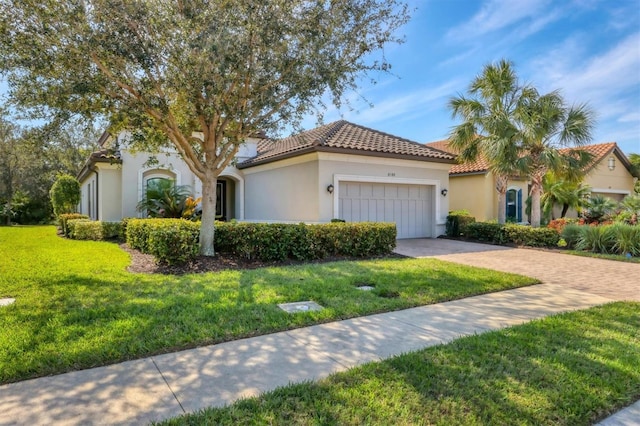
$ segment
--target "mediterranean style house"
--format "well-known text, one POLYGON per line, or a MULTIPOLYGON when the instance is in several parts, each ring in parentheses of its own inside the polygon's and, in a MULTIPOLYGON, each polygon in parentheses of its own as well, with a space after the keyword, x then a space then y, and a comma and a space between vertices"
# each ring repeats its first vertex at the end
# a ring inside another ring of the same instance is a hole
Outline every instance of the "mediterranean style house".
MULTIPOLYGON (((396 222, 399 238, 435 237, 444 233, 445 220, 449 209, 449 170, 455 162, 455 155, 416 142, 341 120, 302 133, 278 140, 261 137, 248 138, 237 154, 233 166, 226 167, 217 180, 217 218, 224 220, 323 223, 335 218, 350 221, 396 222)), ((96 220, 117 221, 125 217, 141 217, 136 206, 154 179, 172 179, 177 185, 189 185, 197 197, 201 194, 202 185, 175 150, 152 154, 130 150, 126 131, 116 135, 105 132, 99 140, 101 150, 92 154, 78 175, 81 186, 80 212, 96 220), (152 156, 157 160, 151 166, 149 160, 152 156)))
MULTIPOLYGON (((454 210, 466 210, 479 221, 492 220, 498 218, 498 194, 495 188, 495 178, 489 170, 487 160, 480 158, 476 161, 452 165, 450 172, 450 190, 449 209, 454 210)), ((590 193, 603 195, 618 201, 622 200, 625 196, 633 194, 636 179, 631 172, 631 163, 615 142, 611 142, 580 147, 593 155, 593 160, 588 168, 583 182, 592 188, 590 193)), ((506 217, 518 222, 526 221, 524 204, 528 194, 529 186, 528 180, 518 177, 509 180, 506 204, 506 217)), ((426 146, 456 155, 454 150, 450 149, 446 140, 426 144, 426 146)), ((575 218, 576 212, 570 212, 575 218)))

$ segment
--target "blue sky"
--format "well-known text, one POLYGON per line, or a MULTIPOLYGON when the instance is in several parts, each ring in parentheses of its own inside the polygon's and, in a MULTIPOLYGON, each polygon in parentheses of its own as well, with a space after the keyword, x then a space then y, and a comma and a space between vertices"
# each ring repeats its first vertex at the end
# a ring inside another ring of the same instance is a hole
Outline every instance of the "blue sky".
MULTIPOLYGON (((374 105, 373 109, 353 95, 355 110, 327 110, 324 121, 329 122, 340 118, 420 142, 426 142, 444 139, 454 123, 446 107, 447 101, 458 93, 464 93, 473 77, 479 73, 485 64, 505 58, 513 61, 520 79, 537 87, 542 94, 559 88, 568 104, 588 103, 596 113, 597 119, 593 143, 616 141, 625 153, 640 153, 640 0, 484 0, 413 0, 409 3, 416 8, 410 23, 401 30, 407 40, 403 45, 389 47, 385 52, 395 76, 382 75, 376 85, 364 84, 359 93, 374 105)), ((313 127, 315 121, 309 120, 304 127, 313 127)))
MULTIPOLYGON (((341 111, 330 108, 325 114, 324 123, 341 118, 419 142, 427 142, 444 139, 454 123, 446 106, 449 99, 459 93, 464 93, 473 77, 479 73, 485 64, 505 58, 513 62, 521 79, 536 86, 543 93, 559 88, 569 104, 589 103, 598 118, 592 143, 616 141, 625 153, 640 153, 640 0, 408 0, 414 11, 410 22, 399 32, 407 37, 405 44, 389 46, 385 51, 386 58, 391 62, 393 75, 380 75, 375 86, 365 81, 358 93, 349 95, 354 111, 344 107, 341 111), (375 106, 370 107, 360 96, 375 106)), ((311 118, 302 123, 305 128, 313 128, 317 121, 311 118)), ((6 91, 6 84, 0 84, 0 93, 6 91)))

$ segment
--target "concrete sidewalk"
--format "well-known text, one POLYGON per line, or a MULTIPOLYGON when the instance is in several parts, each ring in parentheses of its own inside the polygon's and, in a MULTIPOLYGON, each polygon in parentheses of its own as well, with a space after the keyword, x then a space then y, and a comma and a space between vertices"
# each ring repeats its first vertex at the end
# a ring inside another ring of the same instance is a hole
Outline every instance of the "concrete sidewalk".
POLYGON ((127 362, 115 365, 31 380, 0 386, 0 425, 38 425, 143 424, 153 420, 165 419, 210 406, 220 406, 293 382, 318 379, 363 363, 447 342, 461 336, 502 328, 560 312, 582 309, 609 302, 609 298, 551 284, 538 285, 406 310, 341 321, 127 362))

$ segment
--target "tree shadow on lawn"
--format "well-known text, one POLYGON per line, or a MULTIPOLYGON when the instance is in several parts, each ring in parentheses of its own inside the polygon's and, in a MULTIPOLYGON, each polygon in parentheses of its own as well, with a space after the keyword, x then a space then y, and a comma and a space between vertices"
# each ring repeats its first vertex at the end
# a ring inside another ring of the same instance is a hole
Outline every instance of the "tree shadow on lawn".
POLYGON ((640 327, 640 316, 627 311, 608 317, 599 314, 617 307, 605 306, 552 319, 480 335, 461 338, 450 344, 438 346, 392 358, 387 361, 372 363, 335 375, 319 382, 293 385, 270 392, 261 397, 238 402, 229 408, 205 410, 204 416, 186 420, 206 421, 215 424, 230 420, 249 423, 266 419, 272 423, 290 422, 302 424, 316 423, 323 419, 335 424, 491 424, 501 425, 522 424, 591 424, 636 400, 640 394, 640 353, 634 331, 640 327))
POLYGON ((0 375, 0 383, 97 366, 169 352, 386 311, 391 311, 505 288, 509 282, 502 283, 502 288, 492 288, 492 279, 482 274, 469 277, 459 270, 450 271, 437 261, 426 262, 408 259, 389 262, 380 261, 327 263, 310 268, 303 265, 286 268, 271 268, 178 276, 115 274, 105 274, 100 276, 71 274, 59 279, 35 283, 38 293, 19 301, 4 326, 19 328, 21 339, 2 351, 6 368, 0 375), (288 314, 278 308, 276 304, 312 300, 325 307, 322 311, 288 314), (399 297, 390 299, 356 289, 358 282, 374 282, 377 290, 398 291, 399 297), (450 292, 456 283, 464 287, 464 294, 450 292))

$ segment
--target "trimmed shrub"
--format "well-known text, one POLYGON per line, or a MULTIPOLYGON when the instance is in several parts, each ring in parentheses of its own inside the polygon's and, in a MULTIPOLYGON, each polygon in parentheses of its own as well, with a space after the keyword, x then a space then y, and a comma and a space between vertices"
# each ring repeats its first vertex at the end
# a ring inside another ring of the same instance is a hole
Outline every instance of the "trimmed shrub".
MULTIPOLYGON (((214 245, 217 252, 230 253, 249 259, 258 259, 264 261, 275 261, 288 259, 307 260, 332 256, 350 256, 357 257, 387 254, 394 250, 396 239, 396 229, 394 224, 384 223, 333 223, 316 225, 271 223, 223 222, 215 222, 214 245)), ((126 240, 129 247, 154 255, 159 262, 172 264, 188 261, 198 254, 198 240, 200 223, 169 219, 129 219, 126 226, 126 240), (189 244, 193 244, 193 249, 188 248, 189 244)))
POLYGON ((70 238, 81 240, 91 240, 98 241, 103 239, 103 232, 102 223, 99 221, 93 221, 85 219, 77 219, 69 221, 70 234, 70 238))
POLYGON ((148 253, 148 247, 149 233, 153 223, 159 221, 156 219, 131 219, 127 221, 125 239, 130 248, 138 250, 144 253, 148 253))
POLYGON ((259 259, 265 261, 283 260, 288 258, 302 260, 341 255, 358 257, 390 253, 395 246, 396 232, 395 225, 384 223, 343 223, 339 222, 319 225, 265 223, 238 223, 216 222, 216 227, 214 244, 217 251, 233 253, 248 259, 259 259))
POLYGON ((457 237, 466 234, 466 228, 468 224, 475 222, 475 217, 471 216, 466 212, 450 212, 446 220, 446 235, 450 237, 457 237))
POLYGON ((564 239, 566 243, 566 247, 570 249, 575 248, 582 235, 582 231, 585 226, 576 224, 568 223, 570 224, 566 224, 562 230, 561 235, 562 239, 564 239))
POLYGON ((508 242, 502 230, 503 226, 497 223, 481 222, 476 222, 466 225, 466 236, 471 239, 498 244, 503 244, 508 242))
POLYGON ((193 260, 198 255, 199 249, 198 241, 200 224, 186 220, 180 219, 167 219, 154 222, 149 228, 147 245, 148 253, 154 256, 156 260, 160 263, 171 265, 184 263, 193 260))
POLYGON ((102 239, 104 240, 115 239, 119 239, 121 235, 122 223, 120 222, 105 222, 101 222, 102 232, 102 239))
POLYGON ((533 247, 556 247, 560 239, 560 235, 555 229, 549 228, 535 228, 523 225, 508 224, 501 228, 507 241, 515 243, 515 244, 533 247))
POLYGON ((69 213, 65 214, 58 215, 58 223, 61 230, 64 236, 69 237, 69 233, 67 225, 67 221, 78 219, 90 219, 87 215, 76 213, 69 213))
MULTIPOLYGON (((81 239, 76 237, 76 229, 80 224, 87 223, 92 223, 93 221, 89 219, 79 218, 81 219, 73 219, 67 220, 66 224, 67 236, 68 238, 77 239, 81 239)), ((85 231, 81 231, 81 233, 87 232, 85 231)))

